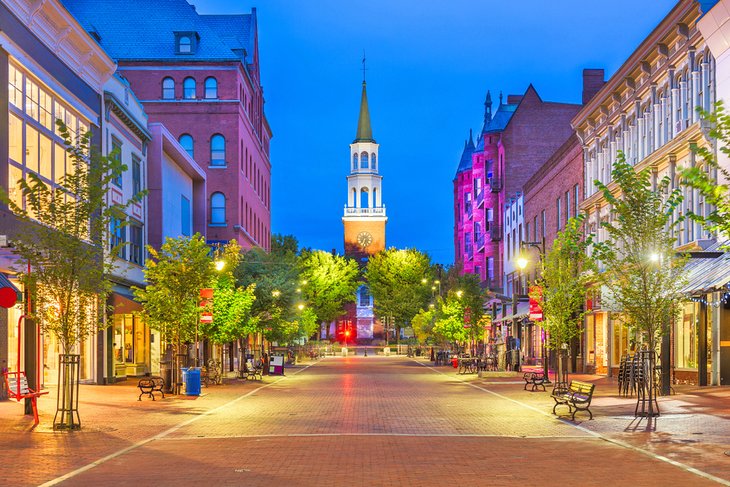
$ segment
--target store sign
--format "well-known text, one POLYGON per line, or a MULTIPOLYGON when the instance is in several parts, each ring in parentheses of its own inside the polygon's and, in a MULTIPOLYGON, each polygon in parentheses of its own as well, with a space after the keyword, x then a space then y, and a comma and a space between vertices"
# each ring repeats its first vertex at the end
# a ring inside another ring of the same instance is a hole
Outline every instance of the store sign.
POLYGON ((529 319, 533 321, 541 321, 544 319, 543 312, 538 300, 533 297, 536 293, 537 294, 542 297, 542 292, 540 286, 530 286, 529 311, 529 319))

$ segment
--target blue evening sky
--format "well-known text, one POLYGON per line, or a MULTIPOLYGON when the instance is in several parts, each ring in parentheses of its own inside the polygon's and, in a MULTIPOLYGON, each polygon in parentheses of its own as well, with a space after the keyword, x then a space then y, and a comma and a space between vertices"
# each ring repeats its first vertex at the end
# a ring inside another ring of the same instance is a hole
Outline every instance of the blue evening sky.
POLYGON ((272 173, 272 231, 296 236, 302 246, 343 252, 343 230, 341 219, 347 194, 345 177, 349 170, 349 146, 355 136, 361 89, 361 59, 364 48, 368 62, 368 96, 374 137, 380 145, 379 169, 384 177, 382 194, 389 219, 386 232, 388 246, 415 247, 429 253, 437 263, 453 263, 452 181, 469 129, 480 130, 486 91, 490 88, 495 104, 500 90, 506 95, 522 93, 532 82, 543 100, 580 103, 582 68, 604 68, 608 78, 673 7, 676 0, 613 0, 605 3, 582 0, 469 1, 391 0, 263 0, 250 4, 240 0, 192 0, 200 13, 244 13, 257 6, 261 68, 266 101, 266 113, 274 134, 271 149, 272 173))

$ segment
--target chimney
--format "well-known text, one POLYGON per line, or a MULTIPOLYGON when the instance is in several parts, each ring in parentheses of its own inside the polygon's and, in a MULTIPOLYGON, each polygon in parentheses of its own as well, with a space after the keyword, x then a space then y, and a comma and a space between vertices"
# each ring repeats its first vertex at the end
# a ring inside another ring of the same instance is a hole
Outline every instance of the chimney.
POLYGON ((523 97, 523 95, 508 95, 507 98, 507 104, 519 104, 523 97))
POLYGON ((587 104, 603 86, 605 84, 604 77, 604 69, 583 69, 583 81, 582 104, 587 104))

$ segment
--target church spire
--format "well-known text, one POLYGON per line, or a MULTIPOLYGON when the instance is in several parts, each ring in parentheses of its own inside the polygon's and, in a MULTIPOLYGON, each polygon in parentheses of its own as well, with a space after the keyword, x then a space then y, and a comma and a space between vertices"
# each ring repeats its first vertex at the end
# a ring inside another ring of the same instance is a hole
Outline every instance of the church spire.
POLYGON ((367 96, 366 87, 366 83, 363 79, 361 102, 356 138, 353 142, 375 142, 372 136, 367 96))

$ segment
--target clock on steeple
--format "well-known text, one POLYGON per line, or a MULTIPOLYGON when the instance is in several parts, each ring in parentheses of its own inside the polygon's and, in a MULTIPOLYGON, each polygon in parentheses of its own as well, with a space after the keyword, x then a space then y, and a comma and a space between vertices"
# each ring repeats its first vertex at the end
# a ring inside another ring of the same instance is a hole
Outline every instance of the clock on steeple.
POLYGON ((347 177, 347 187, 348 195, 342 220, 344 225, 344 246, 346 255, 364 258, 385 249, 385 226, 387 218, 382 196, 382 177, 379 173, 378 145, 372 135, 365 82, 363 80, 360 110, 356 138, 350 145, 350 171, 347 177))

